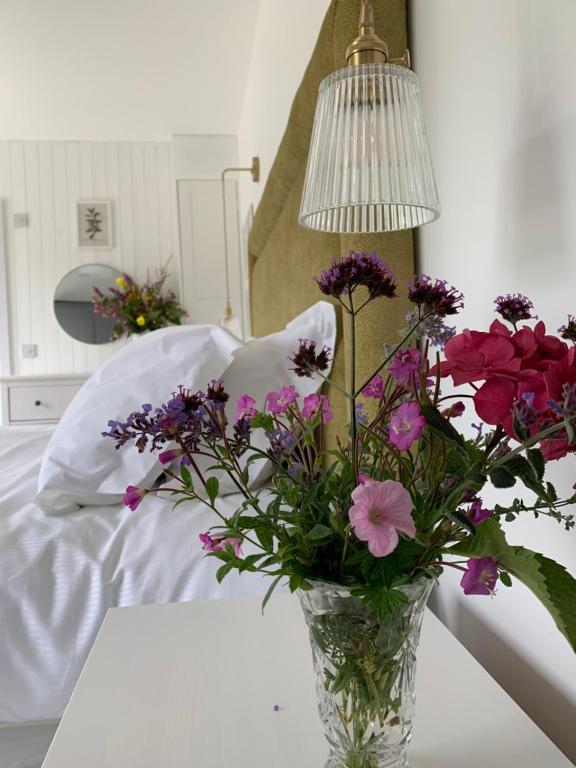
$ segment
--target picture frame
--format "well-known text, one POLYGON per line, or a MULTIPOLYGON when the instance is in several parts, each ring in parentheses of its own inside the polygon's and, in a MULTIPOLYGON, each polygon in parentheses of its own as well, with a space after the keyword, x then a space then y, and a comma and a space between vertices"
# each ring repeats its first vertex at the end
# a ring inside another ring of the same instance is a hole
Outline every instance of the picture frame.
POLYGON ((77 217, 78 247, 83 248, 94 249, 98 248, 109 249, 113 247, 112 212, 111 200, 79 200, 77 204, 77 217))

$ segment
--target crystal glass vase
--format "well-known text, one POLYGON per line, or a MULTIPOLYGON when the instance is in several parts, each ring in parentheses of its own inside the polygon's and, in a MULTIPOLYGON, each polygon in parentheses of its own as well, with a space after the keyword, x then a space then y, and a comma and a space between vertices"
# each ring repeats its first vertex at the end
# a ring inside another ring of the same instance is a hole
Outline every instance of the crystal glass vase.
POLYGON ((422 579, 412 584, 399 588, 404 601, 393 601, 380 615, 344 588, 328 584, 319 584, 311 590, 298 593, 310 634, 318 700, 319 712, 331 751, 325 768, 407 768, 407 750, 413 728, 415 701, 414 689, 416 657, 423 614, 433 583, 431 579, 422 579))

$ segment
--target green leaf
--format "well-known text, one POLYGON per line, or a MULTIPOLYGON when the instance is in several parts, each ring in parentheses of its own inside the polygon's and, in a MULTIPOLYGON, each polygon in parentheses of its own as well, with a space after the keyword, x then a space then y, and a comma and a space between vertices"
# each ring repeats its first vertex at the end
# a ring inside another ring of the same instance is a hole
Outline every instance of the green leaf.
POLYGON ((181 465, 180 472, 182 479, 187 487, 193 488, 193 481, 192 476, 190 472, 186 466, 181 465))
POLYGON ((543 555, 524 548, 509 545, 496 519, 488 519, 478 527, 473 537, 468 537, 447 550, 449 553, 474 558, 489 556, 493 558, 511 575, 523 582, 535 595, 547 609, 561 632, 576 652, 576 580, 568 573, 564 567, 543 555))
POLYGON ((545 461, 542 453, 539 449, 533 448, 527 451, 528 460, 534 470, 539 481, 542 482, 545 472, 545 461))
POLYGON ((216 574, 217 580, 220 584, 225 577, 234 567, 234 563, 232 561, 227 563, 219 568, 216 574))
POLYGON ((441 415, 440 411, 433 405, 430 404, 421 406, 421 412, 429 426, 434 430, 442 434, 451 442, 462 448, 464 447, 464 439, 449 421, 441 415))
POLYGON ((259 413, 251 419, 251 423, 253 428, 262 428, 268 431, 274 430, 274 420, 270 414, 259 413))
POLYGON ((329 527, 320 523, 315 525, 312 529, 306 536, 306 538, 312 541, 316 541, 324 539, 333 535, 334 531, 329 527))
POLYGON ((514 475, 505 468, 501 466, 497 466, 489 471, 489 478, 495 488, 509 488, 514 486, 516 482, 514 475))
POLYGON ((280 576, 275 577, 266 593, 262 603, 262 614, 265 608, 275 589, 280 580, 283 578, 283 574, 278 575, 280 576))
POLYGON ((504 586, 509 587, 513 586, 512 585, 512 580, 509 573, 505 572, 507 571, 504 571, 500 572, 500 580, 504 586))
POLYGON ((216 477, 212 476, 207 479, 206 484, 206 491, 209 497, 211 504, 214 504, 219 492, 219 482, 216 477))

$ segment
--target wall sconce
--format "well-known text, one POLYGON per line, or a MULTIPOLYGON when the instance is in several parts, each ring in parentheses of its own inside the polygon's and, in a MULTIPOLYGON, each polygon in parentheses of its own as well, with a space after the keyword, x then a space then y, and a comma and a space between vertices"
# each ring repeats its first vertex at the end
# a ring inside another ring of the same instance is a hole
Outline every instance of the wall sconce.
POLYGON ((225 168, 221 174, 221 183, 223 214, 224 232, 225 275, 226 302, 224 314, 220 321, 220 325, 236 335, 240 337, 241 333, 240 323, 237 315, 234 314, 231 303, 230 286, 230 272, 229 251, 227 223, 226 188, 225 184, 227 175, 231 173, 246 172, 250 172, 252 177, 252 181, 256 183, 260 181, 260 161, 259 157, 253 157, 251 167, 233 167, 225 168))
POLYGON ((320 85, 299 219, 301 225, 319 231, 335 233, 378 233, 416 227, 432 221, 440 215, 440 208, 425 130, 418 77, 410 69, 409 51, 400 59, 389 59, 388 45, 375 34, 372 3, 368 0, 362 0, 358 37, 347 47, 346 56, 348 66, 329 75, 320 85))

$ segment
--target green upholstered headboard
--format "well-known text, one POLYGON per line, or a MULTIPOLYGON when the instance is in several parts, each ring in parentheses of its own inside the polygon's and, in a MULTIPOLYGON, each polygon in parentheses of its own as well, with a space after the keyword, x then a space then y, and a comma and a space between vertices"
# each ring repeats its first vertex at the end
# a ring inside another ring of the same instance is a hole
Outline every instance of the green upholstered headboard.
MULTIPOLYGON (((344 55, 346 47, 357 34, 360 0, 331 0, 315 49, 293 103, 288 123, 253 222, 249 243, 251 316, 253 334, 258 337, 282 329, 292 318, 323 297, 312 278, 328 265, 332 257, 343 255, 350 251, 373 251, 379 254, 396 274, 400 285, 405 286, 413 274, 413 231, 372 235, 338 235, 318 233, 301 227, 297 222, 319 85, 326 75, 346 65, 344 55)), ((359 377, 368 376, 380 357, 383 344, 396 340, 407 306, 403 299, 374 301, 360 316, 358 326, 360 342, 358 365, 359 377)), ((405 0, 374 0, 374 8, 377 33, 388 42, 391 57, 401 55, 407 46, 406 13, 405 0)), ((341 384, 345 382, 348 341, 341 323, 332 376, 341 384)), ((346 416, 343 398, 331 398, 334 404, 341 403, 331 428, 332 436, 344 426, 346 416)))

